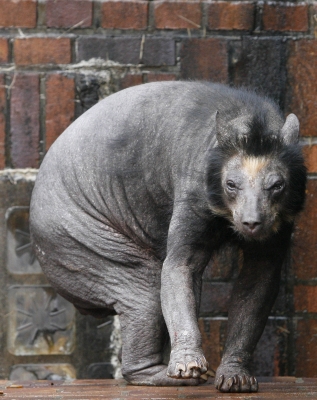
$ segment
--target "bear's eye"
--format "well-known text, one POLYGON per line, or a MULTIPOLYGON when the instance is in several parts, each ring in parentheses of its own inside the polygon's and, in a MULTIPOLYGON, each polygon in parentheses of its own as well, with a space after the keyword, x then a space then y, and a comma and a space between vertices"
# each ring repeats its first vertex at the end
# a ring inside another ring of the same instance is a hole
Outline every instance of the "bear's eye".
POLYGON ((235 184, 232 180, 228 180, 226 183, 227 189, 230 191, 232 191, 236 189, 237 188, 235 184))
POLYGON ((284 187, 284 182, 282 181, 278 181, 274 183, 270 188, 271 191, 276 192, 280 192, 284 187))

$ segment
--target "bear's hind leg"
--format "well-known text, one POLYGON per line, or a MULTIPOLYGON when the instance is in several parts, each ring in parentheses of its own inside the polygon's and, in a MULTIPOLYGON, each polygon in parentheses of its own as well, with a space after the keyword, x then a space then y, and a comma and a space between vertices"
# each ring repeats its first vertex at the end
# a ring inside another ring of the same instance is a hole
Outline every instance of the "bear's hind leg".
MULTIPOLYGON (((167 377, 167 366, 163 362, 163 358, 164 346, 168 335, 161 308, 160 299, 160 289, 158 284, 158 287, 147 287, 137 293, 137 300, 134 296, 134 302, 126 305, 120 304, 118 312, 120 320, 122 337, 122 373, 125 379, 130 383, 136 385, 170 386, 191 385, 196 385, 200 383, 199 379, 176 379, 167 377)), ((130 290, 136 289, 130 286, 130 290)))

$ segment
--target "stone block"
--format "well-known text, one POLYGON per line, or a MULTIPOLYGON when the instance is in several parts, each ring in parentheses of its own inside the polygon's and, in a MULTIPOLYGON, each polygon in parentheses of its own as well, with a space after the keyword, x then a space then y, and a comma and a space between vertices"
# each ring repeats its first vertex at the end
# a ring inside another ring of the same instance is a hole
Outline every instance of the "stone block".
POLYGON ((20 364, 14 365, 11 369, 9 379, 15 381, 24 381, 47 380, 51 380, 56 381, 76 379, 76 372, 73 366, 69 364, 61 363, 56 363, 54 364, 20 364))
POLYGON ((61 354, 70 354, 74 351, 75 341, 75 309, 71 304, 61 297, 49 286, 12 286, 8 292, 9 309, 8 346, 8 351, 15 356, 61 354))

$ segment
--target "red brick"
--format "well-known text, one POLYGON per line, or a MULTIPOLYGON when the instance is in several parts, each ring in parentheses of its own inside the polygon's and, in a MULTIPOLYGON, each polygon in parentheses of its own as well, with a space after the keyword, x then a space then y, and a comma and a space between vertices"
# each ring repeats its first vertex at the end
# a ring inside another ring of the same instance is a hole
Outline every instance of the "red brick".
POLYGON ((299 285, 294 287, 294 299, 295 311, 302 312, 306 312, 317 313, 317 287, 315 286, 311 286, 299 285))
POLYGON ((46 108, 45 106, 46 116, 45 124, 46 132, 46 151, 57 138, 71 123, 74 119, 75 113, 75 84, 74 79, 58 74, 48 75, 46 82, 46 108))
POLYGON ((299 279, 314 279, 317 275, 317 245, 316 247, 317 239, 317 180, 313 179, 308 180, 306 203, 305 208, 297 222, 294 237, 294 243, 292 249, 292 257, 295 276, 299 279))
POLYGON ((317 173, 317 145, 306 145, 308 146, 304 146, 303 151, 305 158, 305 163, 309 173, 317 173))
POLYGON ((143 78, 141 74, 126 74, 122 80, 121 81, 120 89, 125 89, 130 87, 138 85, 143 83, 143 78))
POLYGON ((317 40, 311 40, 301 39, 290 43, 289 55, 287 63, 288 79, 290 83, 287 87, 286 96, 286 108, 288 112, 294 112, 299 118, 301 126, 301 134, 305 136, 317 136, 317 86, 311 83, 317 81, 317 40))
POLYGON ((254 25, 255 6, 254 3, 244 2, 230 2, 221 1, 217 2, 214 2, 209 5, 208 16, 208 28, 214 30, 252 30, 254 25))
POLYGON ((185 39, 182 44, 180 53, 181 63, 181 77, 187 79, 202 79, 226 83, 228 80, 228 62, 227 41, 224 39, 213 38, 201 39, 195 38, 193 39, 185 39))
POLYGON ((199 1, 166 0, 154 0, 154 9, 155 27, 159 29, 199 29, 201 25, 201 2, 199 1))
POLYGON ((0 169, 6 168, 5 167, 5 131, 6 123, 5 125, 6 96, 5 83, 5 79, 3 74, 1 74, 0 77, 0 169))
POLYGON ((308 13, 308 4, 298 3, 279 3, 264 3, 263 10, 263 29, 272 31, 294 31, 303 32, 307 31, 309 26, 308 13))
POLYGON ((46 25, 49 27, 63 28, 76 27, 81 28, 88 27, 92 25, 92 20, 93 2, 85 0, 47 0, 46 7, 46 25))
POLYGON ((176 80, 176 74, 168 73, 150 73, 148 74, 147 75, 147 80, 148 82, 165 81, 172 81, 176 80))
POLYGON ((11 144, 11 160, 13 168, 24 168, 28 167, 37 168, 39 159, 39 131, 40 127, 39 123, 40 109, 39 82, 39 76, 35 74, 21 74, 16 75, 14 83, 11 90, 11 109, 10 122, 11 144))
POLYGON ((4 38, 0 38, 0 63, 4 63, 8 62, 8 56, 9 58, 8 51, 8 40, 4 38))
POLYGON ((199 326, 202 337, 202 346, 204 354, 209 364, 210 369, 216 370, 220 363, 223 350, 225 343, 227 328, 227 321, 225 318, 217 319, 207 319, 199 318, 199 326))
POLYGON ((317 377, 317 321, 313 319, 309 319, 307 320, 300 320, 297 322, 296 343, 296 358, 295 363, 296 369, 295 373, 297 377, 317 377))
POLYGON ((71 62, 71 48, 70 39, 66 38, 42 38, 34 37, 32 38, 20 38, 15 40, 14 45, 14 59, 16 64, 21 66, 26 65, 49 64, 67 64, 71 62))
POLYGON ((37 0, 0 0, 0 27, 10 27, 33 28, 36 26, 36 12, 37 0))
POLYGON ((101 25, 103 28, 114 29, 114 28, 121 29, 132 29, 141 30, 147 28, 148 20, 148 1, 144 0, 124 0, 118 1, 114 0, 108 0, 102 3, 101 12, 102 13, 101 20, 101 25))

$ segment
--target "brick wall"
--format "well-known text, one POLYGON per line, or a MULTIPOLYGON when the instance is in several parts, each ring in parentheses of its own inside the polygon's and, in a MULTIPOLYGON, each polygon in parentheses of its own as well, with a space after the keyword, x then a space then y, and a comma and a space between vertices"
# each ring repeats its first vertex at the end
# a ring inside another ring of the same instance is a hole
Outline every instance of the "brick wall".
MULTIPOLYGON (((302 136, 309 174, 306 210, 299 219, 292 253, 284 268, 282 289, 256 353, 254 362, 256 373, 262 375, 295 374, 299 376, 317 376, 317 179, 317 2, 252 1, 144 0, 0 0, 0 168, 38 168, 47 150, 62 131, 76 118, 100 99, 123 88, 153 81, 185 79, 203 79, 253 87, 275 99, 286 113, 295 112, 300 119, 302 136)), ((228 297, 239 266, 239 253, 232 262, 228 261, 228 249, 224 250, 206 271, 200 321, 207 356, 213 368, 217 366, 225 338, 228 297)))

